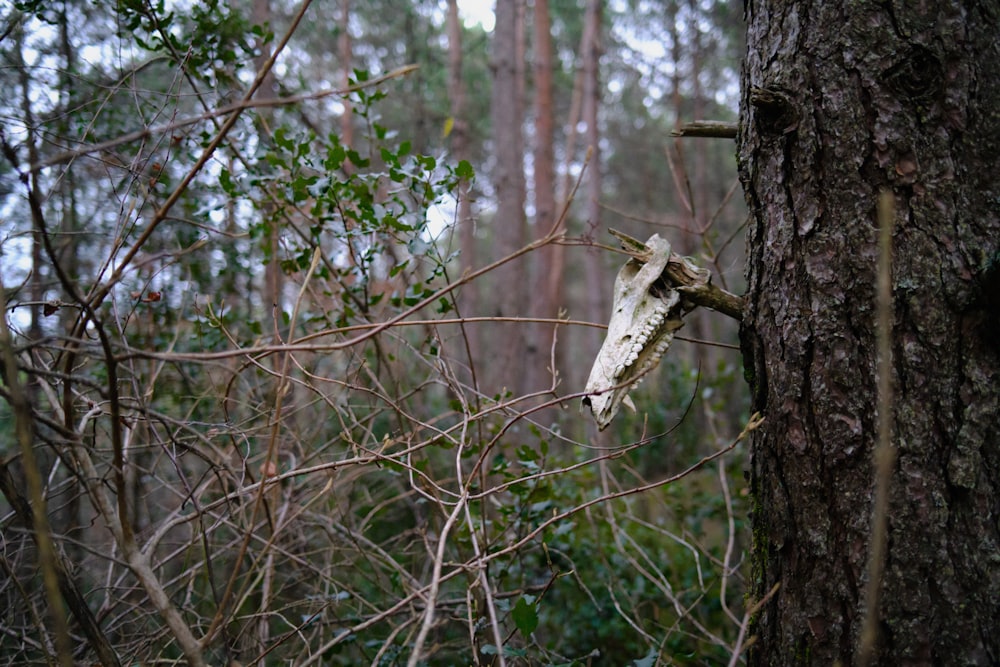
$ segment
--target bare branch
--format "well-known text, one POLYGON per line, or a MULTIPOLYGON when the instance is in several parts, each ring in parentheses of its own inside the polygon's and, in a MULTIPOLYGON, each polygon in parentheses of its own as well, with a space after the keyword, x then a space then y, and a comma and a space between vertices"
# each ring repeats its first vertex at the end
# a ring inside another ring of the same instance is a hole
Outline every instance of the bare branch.
POLYGON ((736 139, 738 131, 738 124, 733 122, 706 120, 692 121, 681 126, 671 131, 671 135, 677 137, 699 137, 736 139))

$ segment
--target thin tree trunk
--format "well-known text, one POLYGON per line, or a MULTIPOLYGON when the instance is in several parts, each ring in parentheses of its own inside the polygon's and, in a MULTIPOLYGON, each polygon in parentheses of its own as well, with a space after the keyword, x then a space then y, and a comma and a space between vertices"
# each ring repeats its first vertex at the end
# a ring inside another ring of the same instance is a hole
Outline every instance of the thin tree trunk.
MULTIPOLYGON (((518 75, 524 68, 518 62, 518 0, 497 0, 494 36, 492 110, 496 164, 494 181, 497 200, 496 218, 493 222, 494 258, 508 256, 525 244, 526 228, 524 208, 525 190, 523 170, 522 107, 518 75)), ((524 327, 518 324, 498 324, 491 327, 493 355, 488 365, 490 381, 489 391, 494 392, 504 387, 519 394, 524 385, 524 327)), ((513 317, 529 312, 526 303, 527 286, 522 262, 511 262, 497 269, 493 276, 497 307, 496 316, 513 317)))
MULTIPOLYGON (((341 84, 345 89, 349 86, 352 63, 352 47, 349 27, 350 11, 350 0, 341 0, 340 33, 338 39, 338 52, 342 74, 341 84)), ((346 95, 341 98, 344 109, 340 119, 341 123, 341 142, 344 146, 353 147, 353 115, 351 101, 346 95)), ((349 171, 352 167, 350 161, 345 161, 343 168, 349 171)))
MULTIPOLYGON (((274 327, 276 333, 280 327, 280 313, 282 306, 283 274, 280 268, 279 253, 279 226, 272 220, 269 232, 265 240, 265 255, 269 260, 266 265, 262 293, 264 307, 270 309, 275 316, 274 327)), ((253 0, 253 19, 256 25, 267 25, 271 19, 269 0, 253 0)), ((269 143, 271 130, 269 126, 272 113, 266 108, 262 108, 257 111, 259 122, 259 132, 262 142, 269 143)), ((273 74, 269 72, 258 91, 258 96, 266 98, 276 96, 277 88, 273 74)), ((255 59, 255 66, 260 69, 270 57, 269 46, 261 40, 258 45, 259 53, 255 59)), ((261 213, 267 218, 271 218, 266 209, 261 213)), ((281 355, 275 355, 276 360, 281 355)))
MULTIPOLYGON (((273 203, 262 203, 262 214, 272 222, 265 242, 267 246, 265 253, 269 260, 265 267, 264 284, 262 292, 264 307, 270 307, 273 315, 273 326, 276 337, 281 335, 282 322, 284 275, 280 265, 280 229, 273 213, 273 203)), ((263 650, 270 644, 270 600, 272 592, 268 586, 273 573, 266 569, 260 596, 259 616, 256 622, 256 649, 263 650)), ((256 25, 267 25, 271 22, 272 14, 269 0, 253 0, 253 20, 256 25)), ((270 143, 272 113, 263 108, 258 110, 258 131, 262 143, 270 143)), ((274 97, 277 93, 277 83, 272 72, 268 72, 258 92, 261 97, 274 97)), ((255 61, 256 68, 261 69, 270 57, 269 46, 261 40, 257 45, 260 52, 255 61)), ((275 354, 272 360, 272 369, 278 373, 285 366, 283 354, 275 354)), ((273 563, 269 558, 265 563, 265 568, 273 567, 273 563)), ((275 393, 274 403, 279 404, 282 399, 275 393)), ((291 393, 285 400, 291 403, 291 393)), ((291 336, 294 332, 288 331, 285 336, 291 336)), ((281 382, 275 382, 275 386, 280 388, 281 382)))
MULTIPOLYGON (((461 27, 457 0, 448 0, 447 24, 448 46, 450 111, 453 125, 450 136, 453 159, 459 161, 468 159, 469 126, 465 114, 465 86, 462 71, 462 50, 461 27)), ((459 234, 461 265, 463 273, 475 269, 477 255, 475 231, 475 221, 472 214, 470 184, 468 180, 464 179, 459 183, 456 218, 459 234)), ((472 314, 478 309, 479 299, 478 281, 473 281, 462 288, 459 303, 460 312, 463 316, 472 314)), ((463 331, 472 360, 479 357, 479 326, 469 326, 463 331)))
MULTIPOLYGON (((534 137, 534 202, 535 214, 534 237, 540 238, 550 231, 556 220, 554 152, 553 69, 550 17, 547 0, 535 0, 534 13, 534 137)), ((550 245, 534 255, 534 269, 531 274, 533 283, 540 288, 532 302, 533 314, 541 318, 552 318, 557 315, 561 296, 562 272, 556 273, 555 255, 561 246, 550 245)), ((530 327, 531 335, 528 345, 528 369, 527 387, 529 391, 538 391, 549 384, 550 348, 552 329, 550 325, 535 324, 530 327)))
MULTIPOLYGON (((598 122, 598 113, 600 105, 599 64, 601 49, 599 38, 602 8, 601 0, 589 0, 585 18, 586 47, 583 52, 583 66, 582 119, 586 127, 585 139, 590 156, 585 189, 586 199, 584 203, 586 235, 600 241, 601 225, 601 214, 600 201, 602 188, 601 167, 600 132, 598 122)), ((587 290, 586 305, 589 321, 601 322, 606 321, 610 307, 607 295, 609 282, 606 278, 601 253, 594 247, 585 254, 586 270, 585 283, 587 290)), ((587 348, 596 352, 602 342, 598 330, 592 330, 587 348)))
MULTIPOLYGON (((690 47, 691 67, 690 76, 692 95, 692 120, 705 120, 705 98, 701 80, 702 68, 705 56, 701 32, 699 28, 700 11, 696 0, 689 0, 688 32, 691 43, 690 47)), ((707 143, 697 142, 691 152, 693 165, 692 192, 692 205, 694 212, 692 217, 697 229, 703 229, 709 218, 709 204, 707 170, 707 143)))
MULTIPOLYGON (((691 190, 685 195, 690 197, 691 213, 686 219, 688 233, 682 235, 680 245, 685 255, 696 256, 706 248, 704 231, 710 216, 709 205, 707 169, 708 141, 692 141, 677 137, 675 141, 679 155, 687 157, 684 167, 691 190), (687 151, 680 153, 680 145, 687 140, 687 151)), ((688 76, 691 87, 690 117, 683 120, 704 120, 705 99, 701 82, 701 70, 705 55, 698 26, 700 11, 696 0, 689 0, 687 29, 691 66, 688 76)), ((704 309, 699 309, 692 313, 685 328, 688 335, 701 340, 716 340, 713 323, 717 319, 704 309)), ((719 355, 718 348, 706 345, 690 345, 692 367, 711 373, 717 367, 719 355)), ((697 417, 700 431, 709 432, 708 415, 702 413, 697 417)), ((707 437, 704 441, 704 447, 711 449, 716 445, 707 437)), ((679 70, 679 63, 675 62, 675 71, 679 70)), ((679 120, 681 111, 679 105, 677 111, 679 120)))
POLYGON ((872 665, 1000 665, 1000 579, 997 563, 1000 540, 1000 440, 996 436, 1000 350, 997 342, 1000 275, 1000 183, 996 176, 996 157, 1000 152, 1000 80, 994 71, 1000 55, 996 31, 999 2, 920 3, 896 7, 874 3, 755 0, 747 4, 748 35, 739 141, 740 172, 750 210, 748 280, 743 345, 754 405, 767 420, 751 439, 751 483, 754 546, 752 594, 759 598, 779 583, 780 588, 755 617, 749 665, 858 665, 865 615, 877 614, 878 635, 872 665), (877 609, 866 609, 873 506, 873 452, 876 430, 876 354, 875 335, 876 201, 880 187, 894 196, 892 379, 895 464, 889 481, 888 548, 877 609))
MULTIPOLYGON (((589 40, 588 32, 585 28, 582 32, 578 51, 576 72, 565 129, 564 159, 557 197, 557 210, 561 213, 569 203, 574 186, 573 165, 578 159, 577 150, 584 84, 584 70, 582 65, 589 40)), ((548 294, 557 295, 555 302, 562 304, 563 294, 571 311, 587 296, 579 297, 565 293, 566 284, 563 278, 566 272, 565 247, 557 244, 552 250, 552 265, 547 286, 548 294)), ((561 366, 564 385, 572 388, 583 387, 586 380, 587 369, 583 364, 571 363, 561 366)), ((568 330, 564 338, 573 341, 565 345, 566 348, 577 349, 582 345, 586 349, 598 349, 589 332, 568 330)), ((586 315, 586 305, 579 309, 586 315)), ((563 227, 570 223, 566 220, 563 227)))

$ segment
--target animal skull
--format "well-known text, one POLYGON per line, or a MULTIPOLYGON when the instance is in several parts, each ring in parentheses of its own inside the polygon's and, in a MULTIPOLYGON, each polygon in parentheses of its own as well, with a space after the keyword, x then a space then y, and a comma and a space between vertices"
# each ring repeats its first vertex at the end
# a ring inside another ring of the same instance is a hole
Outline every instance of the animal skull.
POLYGON ((629 259, 618 273, 615 283, 613 307, 606 338, 592 368, 586 387, 587 396, 583 398, 584 407, 588 405, 601 431, 608 426, 623 402, 634 410, 628 392, 639 384, 644 375, 656 366, 670 344, 674 334, 683 324, 684 305, 680 293, 668 285, 661 277, 671 256, 670 243, 655 234, 645 244, 652 254, 645 264, 636 259, 629 259))

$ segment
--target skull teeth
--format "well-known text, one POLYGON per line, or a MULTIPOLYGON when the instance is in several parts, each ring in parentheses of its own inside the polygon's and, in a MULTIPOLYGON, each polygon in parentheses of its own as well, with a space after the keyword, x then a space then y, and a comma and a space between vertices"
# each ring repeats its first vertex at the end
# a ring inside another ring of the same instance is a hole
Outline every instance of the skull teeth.
POLYGON ((665 354, 672 340, 672 335, 668 335, 657 338, 642 334, 627 348, 627 353, 624 359, 614 367, 613 379, 622 379, 629 369, 636 365, 644 351, 648 351, 648 355, 643 361, 639 370, 639 375, 653 368, 665 354))

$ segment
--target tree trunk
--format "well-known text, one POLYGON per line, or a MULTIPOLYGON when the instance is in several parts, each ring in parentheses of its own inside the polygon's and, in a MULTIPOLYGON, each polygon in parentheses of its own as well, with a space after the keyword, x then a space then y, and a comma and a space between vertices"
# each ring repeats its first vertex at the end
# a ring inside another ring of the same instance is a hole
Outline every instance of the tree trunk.
POLYGON ((874 665, 1000 664, 1000 529, 1000 441, 996 434, 1000 348, 997 342, 1000 277, 1000 185, 995 172, 1000 149, 1000 79, 994 70, 1000 58, 1000 3, 843 3, 765 0, 747 3, 748 35, 739 144, 740 172, 752 217, 749 228, 748 298, 743 331, 745 360, 755 408, 767 419, 751 442, 754 595, 759 599, 777 583, 781 587, 754 618, 750 665, 855 665, 864 621, 873 495, 873 453, 876 429, 875 269, 877 192, 884 186, 894 195, 892 379, 895 387, 893 442, 897 455, 889 488, 888 536, 874 665))
MULTIPOLYGON (((574 192, 574 177, 573 166, 581 156, 577 156, 577 146, 581 136, 579 130, 584 84, 584 69, 582 65, 589 40, 588 31, 583 29, 579 43, 574 81, 565 126, 565 142, 563 152, 562 176, 558 181, 557 207, 560 212, 566 209, 574 192)), ((549 283, 547 287, 549 294, 558 295, 560 307, 565 301, 567 312, 582 312, 586 315, 585 295, 581 298, 574 295, 562 278, 556 283, 551 277, 567 275, 565 245, 556 245, 553 249, 549 283)), ((596 351, 600 345, 599 338, 588 331, 570 328, 563 331, 562 348, 569 350, 587 349, 596 351)), ((582 364, 570 362, 559 366, 563 388, 582 387, 587 380, 587 368, 582 364)), ((564 229, 572 224, 569 215, 563 224, 564 229)))
MULTIPOLYGON (((550 231, 557 219, 555 196, 553 72, 553 57, 548 0, 535 0, 533 17, 534 21, 534 148, 533 178, 534 188, 534 238, 541 238, 550 231)), ((541 318, 555 318, 558 313, 562 279, 561 267, 555 259, 562 246, 550 245, 535 254, 532 278, 536 290, 532 305, 533 316, 541 318)), ((533 324, 529 326, 527 384, 528 391, 537 391, 550 384, 550 346, 553 329, 551 325, 533 324)))
MULTIPOLYGON (((342 72, 341 84, 345 90, 350 86, 350 81, 352 69, 352 47, 350 31, 350 0, 341 0, 339 33, 338 40, 338 55, 342 72)), ((340 99, 344 109, 340 119, 341 143, 345 146, 354 148, 353 135, 353 109, 350 97, 345 95, 340 99)), ((354 169, 350 161, 345 161, 343 167, 348 173, 354 169)))
MULTIPOLYGON (((280 267, 280 233, 277 222, 270 213, 274 204, 263 204, 261 213, 267 218, 273 220, 265 240, 264 254, 269 260, 265 266, 262 290, 262 298, 264 306, 274 316, 274 331, 278 332, 281 327, 280 313, 282 309, 283 273, 280 267)), ((269 0, 254 0, 252 12, 253 21, 257 25, 268 25, 271 19, 271 10, 269 0)), ((270 144, 270 133, 274 130, 270 126, 272 115, 269 109, 262 108, 257 111, 260 140, 262 144, 270 144)), ((275 97, 277 92, 276 81, 272 72, 268 72, 258 91, 258 96, 262 98, 275 97)), ((270 57, 270 47, 262 40, 258 41, 259 54, 255 59, 255 66, 259 71, 270 57)), ((279 355, 275 355, 276 367, 280 367, 279 355)))
MULTIPOLYGON (((688 256, 698 256, 706 249, 705 231, 710 215, 708 208, 708 182, 706 173, 707 145, 676 136, 666 147, 671 159, 674 173, 673 184, 677 189, 677 199, 686 203, 686 215, 679 216, 680 223, 684 225, 684 232, 670 235, 676 252, 688 256)), ((696 1, 689 0, 686 20, 681 18, 679 2, 670 2, 666 8, 671 39, 672 83, 672 100, 674 108, 674 129, 678 130, 686 122, 704 119, 704 102, 701 85, 703 50, 698 30, 699 13, 696 1), (690 61, 687 77, 682 77, 685 66, 685 55, 690 61), (684 89, 691 90, 690 97, 684 96, 684 89)), ((718 349, 707 345, 689 345, 671 353, 673 360, 693 368, 706 370, 717 368, 718 349)), ((685 334, 699 340, 716 340, 712 324, 715 319, 709 310, 697 309, 685 317, 685 334)), ((708 432, 707 415, 702 411, 691 415, 699 432, 708 432)), ((716 444, 706 437, 704 447, 711 449, 716 444)))
MULTIPOLYGON (((455 161, 469 160, 469 126, 465 109, 466 90, 462 70, 463 57, 462 53, 461 24, 457 0, 448 0, 447 10, 448 60, 448 89, 450 100, 450 110, 453 126, 450 134, 451 152, 455 161)), ((459 232, 462 272, 470 272, 476 268, 477 243, 475 233, 475 223, 471 203, 470 181, 462 179, 458 185, 456 219, 459 232)), ((461 315, 470 315, 478 309, 479 299, 478 281, 473 281, 462 287, 459 304, 461 315)), ((479 327, 469 326, 464 329, 467 345, 473 359, 479 359, 479 327)))
MULTIPOLYGON (((583 83, 582 100, 582 120, 586 127, 585 141, 588 147, 590 159, 587 169, 584 204, 585 226, 584 235, 602 242, 600 197, 602 190, 600 135, 598 119, 601 97, 599 62, 601 51, 600 28, 603 8, 601 0, 588 0, 584 28, 586 48, 582 50, 583 83)), ((595 322, 605 321, 610 311, 610 304, 607 298, 609 281, 605 279, 606 273, 602 261, 603 254, 596 248, 589 248, 585 256, 586 313, 589 320, 595 322)), ((591 330, 588 348, 596 352, 601 344, 601 334, 596 330, 591 330)))
MULTIPOLYGON (((493 74, 492 107, 493 135, 496 157, 494 184, 497 200, 496 216, 493 222, 494 260, 509 255, 524 245, 526 238, 524 203, 525 193, 523 158, 521 85, 518 80, 524 69, 519 62, 518 36, 519 0, 497 0, 495 12, 496 21, 493 42, 493 74)), ((487 392, 492 393, 504 386, 518 394, 523 387, 523 358, 524 340, 523 327, 516 323, 491 325, 493 355, 484 370, 488 371, 487 392)), ((524 263, 508 262, 493 273, 498 309, 495 315, 513 317, 527 313, 526 301, 527 285, 523 277, 524 263)))
MULTIPOLYGON (((272 200, 261 203, 261 213, 272 222, 265 240, 264 255, 270 259, 265 266, 262 298, 265 309, 269 307, 273 318, 273 330, 277 339, 282 329, 284 275, 280 263, 280 243, 281 233, 279 222, 274 214, 275 205, 272 200)), ((260 613, 256 620, 255 649, 262 650, 271 642, 269 617, 266 611, 269 607, 271 594, 270 586, 273 570, 265 565, 263 582, 260 588, 260 613)), ((273 115, 267 108, 258 109, 258 126, 261 143, 268 146, 271 141, 273 115)), ((270 0, 253 0, 252 17, 255 25, 270 25, 272 17, 270 0)), ((262 97, 275 97, 279 89, 273 72, 269 70, 257 94, 262 97)), ((255 59, 255 67, 259 70, 263 68, 271 55, 270 48, 263 40, 258 40, 259 55, 255 59)), ((271 369, 279 373, 286 367, 284 355, 279 353, 271 359, 271 369)), ((292 394, 282 401, 275 392, 274 403, 290 406, 292 394)), ((288 339, 295 333, 290 330, 283 335, 288 339)), ((275 418, 280 418, 280 412, 276 412, 275 418)), ((279 388, 282 383, 275 383, 279 388)), ((251 638, 247 633, 246 640, 251 638)))

